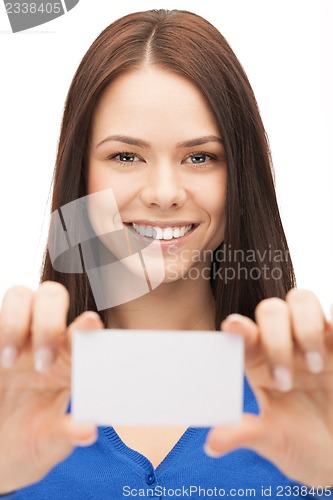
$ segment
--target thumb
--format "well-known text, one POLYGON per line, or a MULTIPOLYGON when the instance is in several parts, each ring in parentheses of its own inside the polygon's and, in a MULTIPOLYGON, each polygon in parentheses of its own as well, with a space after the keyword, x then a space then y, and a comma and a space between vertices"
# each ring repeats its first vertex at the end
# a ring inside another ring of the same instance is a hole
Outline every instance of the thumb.
POLYGON ((227 453, 238 448, 250 448, 262 454, 266 448, 270 448, 272 444, 267 441, 269 434, 265 429, 261 417, 250 414, 243 414, 242 420, 239 424, 215 427, 209 432, 205 443, 204 450, 206 454, 212 457, 217 457, 227 453))
POLYGON ((93 311, 86 311, 81 314, 69 325, 68 330, 68 335, 71 336, 74 330, 79 329, 85 330, 94 329, 103 329, 104 327, 103 323, 98 313, 93 311))
POLYGON ((93 444, 97 440, 98 434, 96 425, 85 423, 80 423, 74 422, 70 414, 65 414, 60 424, 59 429, 59 433, 62 434, 63 438, 68 440, 69 443, 74 446, 87 446, 93 444))
POLYGON ((98 313, 91 311, 86 311, 81 314, 77 317, 74 320, 69 326, 67 330, 67 343, 70 353, 71 351, 71 347, 73 332, 76 330, 87 330, 87 331, 91 330, 104 329, 104 325, 98 313))
POLYGON ((88 446, 94 443, 98 437, 97 427, 91 424, 75 423, 69 413, 60 417, 58 415, 51 424, 46 425, 40 430, 37 448, 41 460, 44 465, 44 468, 48 470, 56 464, 63 460, 70 455, 76 446, 88 446))

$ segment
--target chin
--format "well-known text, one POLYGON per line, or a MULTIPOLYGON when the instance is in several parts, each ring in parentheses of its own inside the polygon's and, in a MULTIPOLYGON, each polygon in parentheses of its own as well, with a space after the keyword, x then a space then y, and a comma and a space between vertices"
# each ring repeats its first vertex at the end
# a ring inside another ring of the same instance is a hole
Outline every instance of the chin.
POLYGON ((181 280, 186 281, 192 281, 201 278, 201 274, 198 268, 173 264, 168 265, 170 266, 166 265, 165 270, 165 277, 163 282, 167 283, 176 282, 181 280))

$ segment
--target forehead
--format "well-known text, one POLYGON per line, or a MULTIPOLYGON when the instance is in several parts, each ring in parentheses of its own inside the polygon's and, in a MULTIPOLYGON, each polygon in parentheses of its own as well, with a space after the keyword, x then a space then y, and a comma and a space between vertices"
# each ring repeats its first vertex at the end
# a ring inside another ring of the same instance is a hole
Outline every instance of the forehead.
POLYGON ((218 127, 211 109, 205 97, 194 83, 182 76, 155 66, 145 66, 139 69, 128 72, 118 77, 106 88, 99 101, 94 112, 92 133, 95 140, 103 139, 102 135, 113 131, 119 133, 124 132, 141 136, 148 135, 153 136, 167 134, 177 136, 177 141, 184 135, 218 134, 218 127))

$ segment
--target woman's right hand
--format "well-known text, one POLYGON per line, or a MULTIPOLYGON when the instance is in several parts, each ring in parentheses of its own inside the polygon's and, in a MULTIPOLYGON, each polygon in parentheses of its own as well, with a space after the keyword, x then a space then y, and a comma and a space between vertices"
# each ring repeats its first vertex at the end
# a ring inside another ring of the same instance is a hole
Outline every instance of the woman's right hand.
POLYGON ((97 439, 97 430, 95 426, 87 424, 75 424, 66 412, 70 400, 71 362, 71 336, 74 329, 99 329, 104 327, 98 313, 90 312, 82 313, 67 329, 66 322, 69 305, 69 294, 63 285, 49 281, 41 284, 36 292, 22 286, 13 287, 6 292, 0 313, 0 495, 32 484, 40 480, 57 464, 66 458, 73 450, 75 446, 88 446, 97 439))

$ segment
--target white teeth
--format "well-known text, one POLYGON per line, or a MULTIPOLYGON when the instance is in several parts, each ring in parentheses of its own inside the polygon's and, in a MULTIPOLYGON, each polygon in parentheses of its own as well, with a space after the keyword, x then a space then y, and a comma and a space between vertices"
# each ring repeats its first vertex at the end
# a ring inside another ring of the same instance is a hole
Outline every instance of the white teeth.
POLYGON ((173 227, 175 228, 169 227, 163 228, 150 226, 138 225, 133 222, 133 229, 141 235, 143 236, 150 237, 160 240, 162 239, 166 240, 170 240, 172 239, 181 237, 191 230, 193 225, 189 225, 180 227, 173 227))
POLYGON ((176 228, 173 230, 173 234, 174 238, 179 238, 180 236, 180 228, 176 228))
POLYGON ((146 226, 145 229, 145 236, 150 237, 154 236, 153 235, 153 227, 151 226, 146 226))
POLYGON ((154 228, 156 232, 155 239, 162 239, 163 237, 163 230, 161 228, 157 227, 155 228, 154 228))
POLYGON ((185 234, 186 230, 186 226, 184 226, 180 228, 180 236, 183 236, 185 234))
POLYGON ((165 228, 163 232, 163 238, 167 240, 172 239, 173 237, 173 232, 172 228, 165 228))

